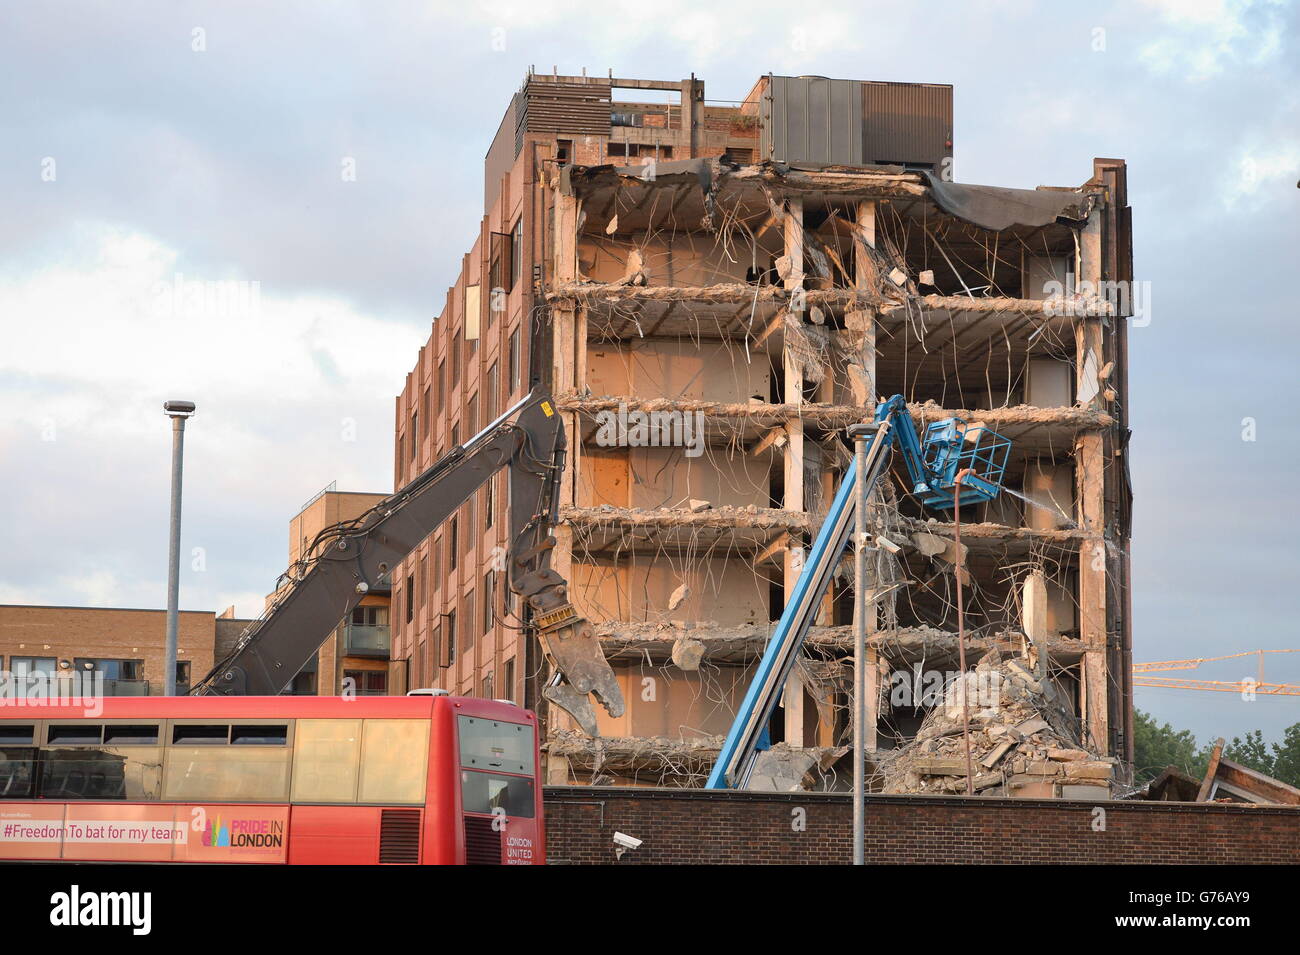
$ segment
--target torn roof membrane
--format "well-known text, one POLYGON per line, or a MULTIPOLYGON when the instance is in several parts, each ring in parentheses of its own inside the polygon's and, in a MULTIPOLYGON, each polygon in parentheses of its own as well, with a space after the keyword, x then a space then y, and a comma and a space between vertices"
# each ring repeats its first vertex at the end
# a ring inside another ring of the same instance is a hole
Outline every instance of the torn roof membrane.
POLYGON ((943 211, 978 227, 993 231, 1000 231, 1016 226, 1036 228, 1051 224, 1063 219, 1078 225, 1086 220, 1090 205, 1090 198, 1082 192, 1047 189, 1019 189, 947 182, 927 170, 925 174, 932 198, 943 211))
POLYGON ((763 162, 750 167, 738 167, 716 156, 658 162, 650 165, 563 165, 559 171, 559 191, 565 195, 582 195, 629 180, 657 186, 671 186, 697 184, 708 208, 722 181, 733 178, 737 183, 759 169, 763 180, 777 183, 793 172, 797 177, 821 173, 839 177, 837 185, 827 184, 826 193, 844 192, 844 179, 860 173, 864 184, 882 178, 911 181, 910 188, 920 195, 922 181, 928 196, 944 213, 988 231, 1001 231, 1016 227, 1035 229, 1058 223, 1079 227, 1087 218, 1094 199, 1081 189, 1022 189, 947 182, 928 170, 911 170, 901 166, 830 167, 822 164, 763 162))

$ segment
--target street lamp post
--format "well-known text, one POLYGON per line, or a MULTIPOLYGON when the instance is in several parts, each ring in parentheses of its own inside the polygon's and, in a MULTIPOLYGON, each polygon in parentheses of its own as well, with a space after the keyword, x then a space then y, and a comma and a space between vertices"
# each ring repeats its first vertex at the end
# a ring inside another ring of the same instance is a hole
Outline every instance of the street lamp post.
POLYGON ((180 552, 181 506, 184 430, 185 420, 195 412, 196 405, 190 401, 170 400, 164 403, 164 411, 172 420, 173 438, 172 457, 167 615, 166 620, 166 641, 164 667, 164 696, 175 696, 178 647, 179 559, 180 552))
POLYGON ((866 476, 868 444, 879 431, 879 425, 873 422, 850 426, 848 433, 855 446, 856 485, 855 490, 855 596, 852 737, 853 761, 853 827, 852 840, 854 865, 865 865, 865 742, 869 713, 867 704, 866 639, 873 598, 869 593, 868 555, 871 549, 868 544, 868 492, 866 476))

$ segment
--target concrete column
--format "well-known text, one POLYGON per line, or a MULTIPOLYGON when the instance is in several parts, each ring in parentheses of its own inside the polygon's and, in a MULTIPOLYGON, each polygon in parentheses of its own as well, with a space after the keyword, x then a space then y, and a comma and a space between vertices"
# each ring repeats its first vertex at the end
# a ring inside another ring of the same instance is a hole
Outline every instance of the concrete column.
MULTIPOLYGON (((805 507, 804 484, 804 426, 801 418, 793 418, 787 424, 787 442, 784 458, 784 508, 801 512, 805 507)), ((787 201, 784 229, 784 253, 789 259, 789 270, 784 282, 785 288, 791 291, 802 289, 804 280, 803 205, 801 198, 787 201)), ((784 691, 785 730, 787 742, 793 746, 804 746, 804 689, 802 679, 796 669, 789 678, 784 691)), ((802 404, 804 379, 802 365, 790 349, 788 334, 783 352, 785 401, 789 404, 802 404)), ((791 600, 802 564, 792 549, 787 549, 784 559, 784 594, 787 602, 791 600)), ((804 311, 795 311, 789 318, 790 322, 803 324, 804 311)))
MULTIPOLYGON (((1107 584, 1110 562, 1105 542, 1104 477, 1104 444, 1102 434, 1090 432, 1079 435, 1075 443, 1075 476, 1079 527, 1096 538, 1080 542, 1078 603, 1080 638, 1085 647, 1081 670, 1081 707, 1092 746, 1109 749, 1107 646, 1107 584)), ((1104 363, 1102 319, 1087 317, 1076 321, 1076 398, 1092 408, 1102 408, 1104 404, 1096 376, 1104 363)), ((1101 209, 1094 210, 1081 234, 1079 280, 1096 292, 1102 277, 1101 209)))

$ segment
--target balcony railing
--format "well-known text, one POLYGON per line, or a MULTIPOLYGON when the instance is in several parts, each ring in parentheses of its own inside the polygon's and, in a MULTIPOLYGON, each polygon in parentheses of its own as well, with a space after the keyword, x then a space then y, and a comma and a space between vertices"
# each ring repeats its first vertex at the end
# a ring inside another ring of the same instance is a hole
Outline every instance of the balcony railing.
MULTIPOLYGON (((38 699, 72 695, 85 697, 106 696, 146 696, 150 694, 151 683, 147 680, 98 679, 96 674, 86 673, 74 673, 55 676, 43 674, 22 674, 13 676, 5 686, 6 693, 20 699, 38 699)), ((188 684, 178 684, 178 692, 188 691, 188 684)))
POLYGON ((344 641, 344 653, 349 656, 382 658, 388 658, 391 646, 391 634, 389 625, 361 625, 349 624, 345 626, 344 641))
POLYGON ((105 696, 121 697, 130 696, 150 696, 150 680, 104 679, 98 682, 90 674, 73 676, 74 693, 81 695, 92 695, 99 691, 105 696))

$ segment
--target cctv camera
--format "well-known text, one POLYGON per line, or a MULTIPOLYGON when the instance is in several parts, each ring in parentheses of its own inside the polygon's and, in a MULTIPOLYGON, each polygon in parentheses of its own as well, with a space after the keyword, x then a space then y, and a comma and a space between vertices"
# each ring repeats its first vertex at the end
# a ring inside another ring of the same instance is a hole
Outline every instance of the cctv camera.
POLYGON ((620 859, 625 852, 636 849, 642 844, 642 840, 637 839, 621 832, 616 831, 613 835, 613 841, 616 846, 615 853, 616 859, 620 859))

